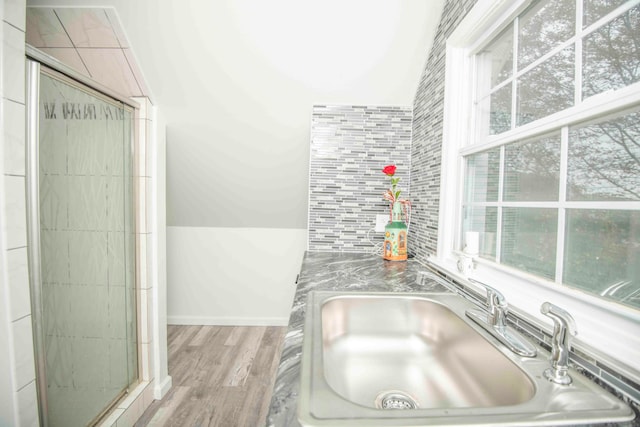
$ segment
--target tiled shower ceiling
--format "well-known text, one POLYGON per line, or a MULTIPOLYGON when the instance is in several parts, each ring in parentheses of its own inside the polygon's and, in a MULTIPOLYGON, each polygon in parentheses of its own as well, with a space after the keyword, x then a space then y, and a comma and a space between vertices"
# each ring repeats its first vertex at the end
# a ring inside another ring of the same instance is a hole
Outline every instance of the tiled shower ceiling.
POLYGON ((55 58, 70 67, 117 92, 128 97, 143 96, 150 96, 149 92, 115 11, 113 8, 64 8, 28 7, 26 39, 28 44, 55 58))

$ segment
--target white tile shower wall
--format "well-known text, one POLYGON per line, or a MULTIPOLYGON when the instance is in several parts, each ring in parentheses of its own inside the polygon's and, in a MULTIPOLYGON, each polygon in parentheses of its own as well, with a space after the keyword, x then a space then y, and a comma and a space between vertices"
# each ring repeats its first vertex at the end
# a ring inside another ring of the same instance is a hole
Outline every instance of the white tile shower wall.
POLYGON ((2 108, 4 116, 4 128, 3 132, 4 140, 3 144, 4 150, 4 174, 24 176, 25 172, 25 105, 19 102, 7 99, 2 99, 2 108))
POLYGON ((137 185, 136 210, 136 233, 137 249, 136 258, 138 279, 137 277, 138 290, 137 294, 139 299, 140 339, 143 363, 141 377, 145 381, 153 381, 153 359, 150 355, 149 349, 152 345, 151 303, 152 289, 154 284, 152 279, 153 275, 151 261, 153 218, 151 206, 152 194, 152 170, 150 166, 152 153, 150 149, 151 125, 152 127, 151 114, 152 106, 147 97, 133 98, 141 105, 137 112, 135 127, 137 133, 136 160, 134 172, 137 185))
POLYGON ((10 23, 17 28, 24 32, 25 30, 25 0, 4 0, 4 14, 3 21, 10 23))
POLYGON ((147 408, 154 399, 162 399, 168 392, 173 384, 168 372, 167 350, 167 262, 166 237, 167 233, 166 214, 166 121, 161 111, 155 107, 148 113, 153 125, 150 129, 149 137, 150 141, 148 153, 148 169, 152 178, 152 193, 150 198, 152 215, 152 231, 150 244, 151 252, 150 261, 152 268, 150 275, 153 286, 151 299, 153 324, 152 339, 152 348, 154 372, 153 376, 152 387, 146 392, 143 407, 147 408))
POLYGON ((373 243, 382 240, 382 234, 375 234, 373 230, 377 214, 389 213, 389 205, 382 197, 384 191, 390 187, 390 180, 381 172, 385 165, 394 164, 398 167, 396 176, 401 178, 398 188, 403 191, 401 198, 410 199, 409 180, 412 113, 410 106, 353 106, 319 105, 313 108, 311 130, 309 215, 309 250, 319 251, 366 252, 373 249, 373 243))
POLYGON ((0 8, 2 48, 0 52, 1 97, 0 166, 0 265, 0 293, 2 297, 0 313, 0 345, 4 350, 0 359, 2 366, 0 374, 0 425, 25 426, 35 426, 39 425, 35 376, 28 275, 26 267, 25 165, 24 151, 25 147, 25 76, 25 0, 6 0, 0 8))
MULTIPOLYGON (((25 101, 24 96, 25 20, 26 2, 22 0, 5 0, 0 8, 0 19, 2 26, 0 37, 1 48, 0 53, 0 92, 1 96, 0 121, 0 231, 0 343, 0 347, 7 350, 0 353, 0 425, 23 426, 39 426, 37 397, 33 359, 30 305, 27 300, 29 285, 24 263, 26 248, 25 232, 27 220, 23 214, 24 200, 24 187, 25 101)), ((144 393, 144 404, 127 409, 123 401, 116 412, 127 414, 128 420, 135 420, 152 401, 153 391, 153 382, 140 385, 144 393)), ((148 172, 151 160, 145 149, 142 166, 145 171, 142 175, 149 180, 153 176, 148 172)), ((106 10, 110 20, 118 21, 112 10, 106 10)), ((153 372, 153 364, 148 362, 149 372, 153 372)), ((121 43, 126 55, 128 44, 121 43)), ((145 216, 152 217, 152 212, 148 209, 145 216)), ((145 241, 149 240, 151 233, 146 233, 145 241)), ((144 107, 151 108, 148 99, 144 107)), ((153 289, 150 282, 146 289, 153 289)), ((144 125, 149 126, 151 122, 147 120, 144 125)), ((137 69, 137 64, 129 64, 137 69)), ((114 426, 118 417, 114 418, 114 426)), ((128 424, 121 422, 117 425, 128 424)))
POLYGON ((25 38, 24 27, 24 23, 7 22, 6 19, 3 23, 3 61, 2 65, 3 71, 2 75, 3 91, 3 98, 8 99, 23 104, 25 100, 24 83, 25 59, 24 61, 25 43, 25 38))

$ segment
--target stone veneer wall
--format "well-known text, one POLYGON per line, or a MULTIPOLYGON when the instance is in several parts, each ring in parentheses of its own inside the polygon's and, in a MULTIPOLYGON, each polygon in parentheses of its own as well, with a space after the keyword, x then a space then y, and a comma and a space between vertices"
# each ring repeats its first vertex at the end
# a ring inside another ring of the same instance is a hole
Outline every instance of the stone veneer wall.
POLYGON ((445 66, 446 40, 473 6, 477 0, 446 0, 443 10, 441 20, 418 87, 414 102, 413 140, 411 152, 411 177, 412 201, 414 208, 413 232, 409 236, 409 246, 420 260, 425 261, 429 255, 435 254, 437 245, 441 166, 444 100, 445 66))
POLYGON ((382 242, 382 233, 374 233, 376 215, 388 213, 389 205, 382 197, 384 191, 390 187, 390 181, 381 171, 385 165, 394 164, 398 167, 396 175, 401 177, 399 188, 403 191, 401 198, 409 199, 409 181, 412 114, 410 106, 338 106, 321 105, 313 107, 311 130, 309 219, 309 251, 367 252, 375 248, 372 242, 382 242))

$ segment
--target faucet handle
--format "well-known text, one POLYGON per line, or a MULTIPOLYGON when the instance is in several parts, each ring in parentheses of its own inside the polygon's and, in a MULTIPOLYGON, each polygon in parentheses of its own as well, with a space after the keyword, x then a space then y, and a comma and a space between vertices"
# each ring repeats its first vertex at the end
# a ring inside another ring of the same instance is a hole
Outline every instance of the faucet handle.
POLYGON ((484 283, 469 277, 469 281, 484 288, 486 292, 487 304, 490 309, 495 306, 496 307, 506 309, 508 305, 506 300, 502 293, 501 293, 496 289, 484 283))
POLYGON ((508 310, 508 304, 504 296, 496 289, 484 283, 471 278, 468 278, 469 281, 482 287, 486 290, 487 306, 489 314, 488 322, 493 326, 506 327, 506 318, 508 310))

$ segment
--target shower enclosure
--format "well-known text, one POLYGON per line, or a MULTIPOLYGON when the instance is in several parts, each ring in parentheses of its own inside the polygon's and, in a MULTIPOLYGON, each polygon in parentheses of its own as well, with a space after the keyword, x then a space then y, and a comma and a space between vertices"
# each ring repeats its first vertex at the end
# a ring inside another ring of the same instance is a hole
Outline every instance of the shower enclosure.
POLYGON ((30 59, 27 63, 28 75, 28 113, 27 184, 29 227, 29 257, 40 414, 42 425, 71 427, 93 425, 138 382, 138 347, 136 314, 134 200, 133 174, 134 108, 30 59))

